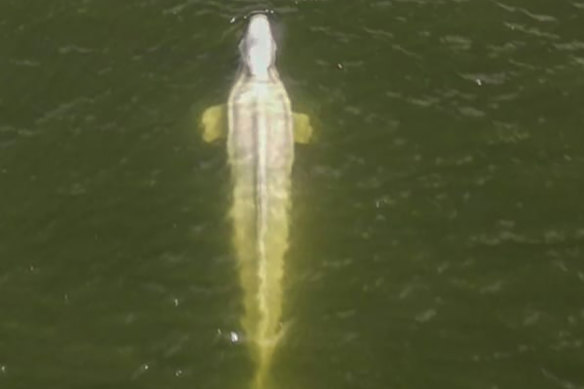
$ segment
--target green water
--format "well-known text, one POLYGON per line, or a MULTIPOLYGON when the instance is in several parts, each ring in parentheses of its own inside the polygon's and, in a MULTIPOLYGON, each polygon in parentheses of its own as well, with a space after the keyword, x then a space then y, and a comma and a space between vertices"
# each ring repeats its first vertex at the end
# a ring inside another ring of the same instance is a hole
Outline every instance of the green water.
POLYGON ((245 388, 254 371, 241 329, 241 291, 230 241, 230 185, 224 145, 203 145, 192 123, 207 105, 224 102, 236 68, 236 48, 240 25, 229 20, 265 6, 276 9, 280 48, 279 67, 296 109, 312 115, 319 142, 297 148, 293 180, 293 201, 290 247, 286 260, 283 320, 290 326, 276 354, 272 373, 279 389, 372 388, 584 388, 584 380, 584 40, 584 2, 528 0, 277 1, 269 4, 249 1, 2 0, 0 14, 0 387, 8 389, 60 388, 245 388))

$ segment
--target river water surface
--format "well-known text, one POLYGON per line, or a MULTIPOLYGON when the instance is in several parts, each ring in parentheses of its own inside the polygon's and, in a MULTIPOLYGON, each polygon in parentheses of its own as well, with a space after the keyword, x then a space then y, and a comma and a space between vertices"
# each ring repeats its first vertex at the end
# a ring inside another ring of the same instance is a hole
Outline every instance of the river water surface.
POLYGON ((311 115, 318 140, 296 148, 289 245, 283 279, 282 320, 287 329, 270 367, 275 389, 425 388, 584 388, 584 3, 580 0, 453 0, 331 1, 89 0, 29 1, 3 0, 0 9, 0 385, 7 389, 58 388, 247 388, 255 371, 241 326, 242 293, 231 243, 229 172, 224 144, 203 144, 195 120, 207 106, 225 101, 236 70, 240 17, 257 8, 273 8, 280 49, 278 65, 295 109, 311 115))

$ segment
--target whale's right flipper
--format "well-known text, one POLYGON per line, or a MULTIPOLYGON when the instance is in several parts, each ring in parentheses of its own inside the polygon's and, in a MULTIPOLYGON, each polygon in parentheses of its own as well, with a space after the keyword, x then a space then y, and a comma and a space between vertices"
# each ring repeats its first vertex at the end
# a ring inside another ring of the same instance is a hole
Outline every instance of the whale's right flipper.
POLYGON ((210 143, 218 139, 225 137, 226 133, 227 123, 226 104, 221 104, 219 105, 211 106, 204 111, 201 118, 202 135, 203 141, 210 143))
POLYGON ((310 142, 313 134, 313 129, 311 125, 309 116, 305 114, 299 113, 293 113, 293 122, 294 140, 298 143, 305 144, 310 142))

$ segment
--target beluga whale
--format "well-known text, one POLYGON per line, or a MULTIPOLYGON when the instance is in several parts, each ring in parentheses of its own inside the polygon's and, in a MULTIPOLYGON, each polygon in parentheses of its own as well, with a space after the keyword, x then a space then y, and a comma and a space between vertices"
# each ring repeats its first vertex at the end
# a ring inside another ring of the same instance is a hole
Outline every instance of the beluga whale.
POLYGON ((255 13, 250 16, 239 46, 240 65, 226 103, 210 107, 203 112, 201 119, 202 138, 208 143, 226 137, 227 153, 232 185, 232 201, 230 213, 233 227, 233 243, 243 294, 244 311, 241 324, 256 366, 251 388, 258 389, 269 387, 267 380, 274 351, 283 331, 281 316, 283 296, 282 289, 282 280, 284 272, 284 258, 288 247, 291 177, 294 154, 294 143, 308 143, 314 133, 307 114, 293 113, 289 97, 276 68, 276 56, 277 48, 268 17, 263 13, 255 13))

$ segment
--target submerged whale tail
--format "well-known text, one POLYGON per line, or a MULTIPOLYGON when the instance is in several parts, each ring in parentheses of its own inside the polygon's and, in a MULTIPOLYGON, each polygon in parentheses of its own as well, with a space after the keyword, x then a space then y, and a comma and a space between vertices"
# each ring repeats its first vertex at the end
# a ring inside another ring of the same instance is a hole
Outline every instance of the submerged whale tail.
MULTIPOLYGON (((259 213, 256 205, 259 201, 235 189, 231 213, 234 231, 233 243, 238 261, 240 280, 244 294, 244 308, 245 314, 242 320, 244 331, 251 342, 250 346, 256 366, 256 373, 254 379, 254 389, 264 388, 274 352, 286 329, 281 323, 282 295, 282 281, 284 270, 284 257, 288 247, 288 238, 289 222, 288 213, 290 206, 288 191, 281 190, 278 196, 270 196, 265 202, 266 213, 259 213), (257 231, 263 231, 260 235, 257 231)), ((289 180, 285 187, 280 189, 289 189, 289 180)))

